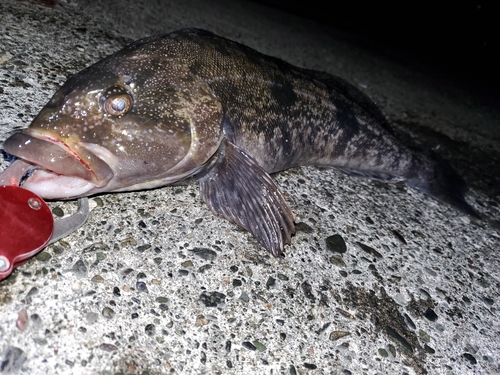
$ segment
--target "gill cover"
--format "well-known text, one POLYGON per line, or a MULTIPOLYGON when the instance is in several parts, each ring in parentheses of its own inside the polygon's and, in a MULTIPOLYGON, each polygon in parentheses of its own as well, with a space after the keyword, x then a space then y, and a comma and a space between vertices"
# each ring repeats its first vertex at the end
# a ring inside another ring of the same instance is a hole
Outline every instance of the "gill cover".
POLYGON ((189 150, 185 156, 179 163, 169 170, 168 175, 174 177, 186 177, 196 172, 215 154, 219 147, 223 138, 222 124, 223 120, 223 110, 222 105, 218 99, 214 96, 206 83, 198 79, 194 78, 189 84, 188 90, 179 90, 177 95, 181 105, 174 111, 174 115, 180 117, 184 118, 189 122, 191 142, 189 150))

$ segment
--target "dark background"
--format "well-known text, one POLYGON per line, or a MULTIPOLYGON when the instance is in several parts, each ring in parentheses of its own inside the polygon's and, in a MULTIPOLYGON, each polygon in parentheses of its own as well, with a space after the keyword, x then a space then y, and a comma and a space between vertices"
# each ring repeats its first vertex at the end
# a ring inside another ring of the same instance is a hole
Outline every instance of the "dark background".
POLYGON ((500 6, 492 1, 485 2, 475 1, 448 2, 438 1, 404 1, 387 3, 375 1, 327 1, 309 0, 304 1, 288 0, 255 0, 258 2, 325 23, 343 30, 349 31, 426 63, 441 67, 456 75, 465 79, 480 80, 488 84, 500 84, 500 14, 497 10, 500 6))

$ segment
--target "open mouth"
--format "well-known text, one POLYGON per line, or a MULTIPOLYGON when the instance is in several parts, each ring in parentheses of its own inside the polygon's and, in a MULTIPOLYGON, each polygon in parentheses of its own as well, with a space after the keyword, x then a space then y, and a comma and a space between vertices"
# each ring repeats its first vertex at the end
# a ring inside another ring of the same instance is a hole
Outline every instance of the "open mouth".
POLYGON ((46 198, 66 198, 80 196, 92 189, 105 186, 114 175, 112 170, 106 162, 87 149, 84 145, 75 143, 71 148, 65 143, 57 139, 29 131, 15 133, 4 142, 3 147, 4 151, 28 162, 38 167, 27 179, 22 186, 46 198))

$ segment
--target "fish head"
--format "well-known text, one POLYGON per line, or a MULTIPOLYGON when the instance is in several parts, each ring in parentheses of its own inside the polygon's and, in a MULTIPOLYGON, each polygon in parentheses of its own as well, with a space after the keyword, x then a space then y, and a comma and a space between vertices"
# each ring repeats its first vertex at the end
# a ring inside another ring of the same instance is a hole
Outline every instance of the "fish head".
POLYGON ((192 73, 184 62, 160 40, 149 39, 144 42, 135 43, 99 62, 72 77, 58 90, 25 131, 15 133, 4 142, 3 147, 6 152, 35 165, 37 169, 26 181, 23 186, 44 198, 73 198, 102 192, 136 190, 157 187, 177 182, 191 175, 201 168, 217 150, 222 139, 222 106, 207 84, 192 73))

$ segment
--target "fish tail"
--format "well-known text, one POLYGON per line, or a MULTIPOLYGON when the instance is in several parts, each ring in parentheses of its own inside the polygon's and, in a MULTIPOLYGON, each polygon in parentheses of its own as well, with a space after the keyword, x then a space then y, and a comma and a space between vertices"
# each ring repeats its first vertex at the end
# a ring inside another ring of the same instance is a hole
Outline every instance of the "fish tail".
POLYGON ((438 154, 431 152, 425 159, 418 162, 425 167, 415 168, 416 173, 407 179, 408 186, 412 187, 439 200, 444 202, 477 219, 482 218, 472 206, 467 203, 464 196, 467 189, 465 181, 451 166, 447 161, 441 158, 438 154))

